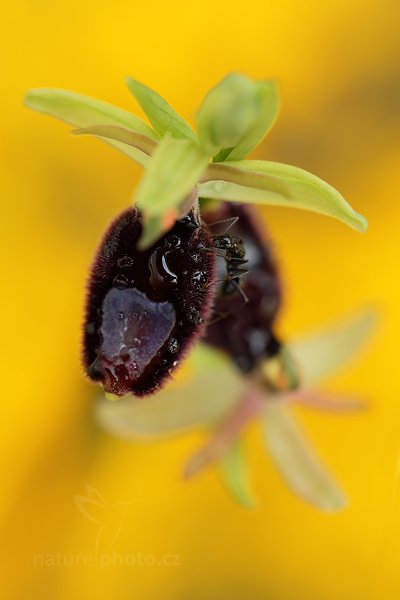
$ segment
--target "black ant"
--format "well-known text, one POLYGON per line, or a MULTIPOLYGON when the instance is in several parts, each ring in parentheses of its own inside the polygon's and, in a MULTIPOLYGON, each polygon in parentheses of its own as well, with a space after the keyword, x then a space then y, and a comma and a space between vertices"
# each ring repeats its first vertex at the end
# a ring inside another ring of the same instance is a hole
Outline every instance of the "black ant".
MULTIPOLYGON (((210 225, 214 225, 225 222, 230 221, 230 224, 223 234, 218 234, 212 235, 212 241, 213 247, 219 250, 223 250, 225 254, 218 254, 225 259, 227 273, 226 277, 222 280, 221 295, 226 297, 231 295, 236 292, 240 294, 243 300, 243 306, 250 300, 241 286, 241 279, 249 272, 242 266, 248 262, 245 258, 245 248, 242 239, 227 233, 227 231, 237 222, 238 217, 233 218, 215 222, 210 225)), ((236 308, 218 316, 219 317, 209 323, 211 325, 218 321, 227 317, 239 307, 236 308)))
POLYGON ((248 300, 240 286, 240 280, 249 272, 242 267, 247 261, 245 258, 245 250, 242 239, 225 233, 212 236, 212 241, 214 248, 225 250, 225 258, 227 265, 227 277, 224 279, 221 292, 225 296, 230 295, 236 291, 238 291, 242 293, 246 303, 248 300))

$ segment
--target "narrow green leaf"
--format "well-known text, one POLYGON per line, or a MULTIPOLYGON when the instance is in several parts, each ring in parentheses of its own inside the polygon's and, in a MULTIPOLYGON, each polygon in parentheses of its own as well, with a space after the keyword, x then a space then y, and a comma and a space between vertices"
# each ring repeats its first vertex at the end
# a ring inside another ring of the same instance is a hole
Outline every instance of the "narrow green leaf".
POLYGON ((278 109, 278 92, 275 82, 257 82, 239 74, 231 74, 224 79, 207 94, 197 114, 197 122, 200 142, 207 153, 213 154, 218 153, 214 160, 217 161, 224 160, 230 156, 237 160, 245 157, 262 139, 275 120, 278 109))
POLYGON ((248 509, 256 507, 257 503, 250 488, 249 480, 248 465, 241 441, 236 441, 220 461, 219 460, 218 468, 221 480, 230 496, 237 502, 244 507, 248 509))
POLYGON ((270 400, 266 405, 263 426, 266 444, 274 463, 293 492, 308 502, 325 511, 335 511, 344 508, 346 501, 340 489, 317 456, 294 417, 289 408, 282 402, 278 400, 270 400))
MULTIPOLYGON (((150 127, 138 117, 110 104, 70 91, 59 89, 33 89, 28 92, 24 100, 25 105, 30 108, 57 118, 77 128, 84 128, 96 125, 114 125, 126 128, 138 134, 143 135, 157 142, 157 137, 150 127)), ((119 141, 107 140, 110 144, 143 166, 147 164, 148 156, 139 150, 119 141)))
POLYGON ((220 180, 215 180, 197 184, 197 190, 200 199, 216 200, 241 203, 246 204, 288 206, 294 204, 286 198, 282 193, 272 190, 265 190, 246 186, 220 180))
POLYGON ((244 186, 258 189, 270 192, 275 192, 290 199, 290 193, 289 189, 282 180, 264 173, 258 173, 234 167, 227 163, 211 163, 208 166, 201 180, 201 183, 211 182, 210 181, 235 183, 244 186))
POLYGON ((281 193, 272 189, 269 191, 252 187, 248 187, 246 183, 242 184, 222 181, 213 181, 198 185, 199 196, 212 199, 255 204, 284 206, 308 210, 335 218, 360 232, 364 232, 367 227, 367 221, 363 216, 355 212, 339 192, 322 180, 314 175, 296 167, 268 161, 227 161, 224 166, 232 167, 243 172, 267 175, 280 182, 286 192, 281 193))
POLYGON ((184 381, 172 381, 155 395, 145 399, 132 397, 127 397, 111 402, 103 398, 99 400, 96 406, 96 419, 104 429, 117 436, 130 439, 145 437, 151 438, 175 433, 213 424, 222 418, 234 406, 246 383, 229 362, 221 353, 200 345, 193 350, 187 362, 190 377, 184 381))
POLYGON ((190 140, 175 139, 168 133, 160 142, 150 161, 146 172, 138 189, 136 202, 138 207, 142 210, 144 218, 144 237, 140 244, 142 248, 147 247, 153 243, 173 224, 174 218, 179 211, 179 206, 191 192, 207 165, 209 160, 200 149, 197 143, 190 140), (151 223, 152 232, 146 231, 147 223, 151 223))
POLYGON ((143 84, 129 77, 126 80, 129 89, 136 99, 149 119, 156 132, 162 137, 167 133, 171 133, 176 138, 190 139, 196 141, 197 139, 196 134, 177 112, 157 93, 143 84))
POLYGON ((290 352, 299 364, 302 386, 308 386, 313 385, 326 377, 335 373, 353 359, 362 348, 371 334, 377 321, 377 314, 371 310, 362 310, 335 323, 301 339, 293 341, 288 345, 290 352))
POLYGON ((75 130, 71 133, 75 135, 92 135, 99 138, 104 138, 107 140, 112 140, 124 143, 137 149, 149 156, 151 156, 157 146, 157 142, 146 136, 132 131, 126 128, 112 125, 94 125, 88 127, 75 130))

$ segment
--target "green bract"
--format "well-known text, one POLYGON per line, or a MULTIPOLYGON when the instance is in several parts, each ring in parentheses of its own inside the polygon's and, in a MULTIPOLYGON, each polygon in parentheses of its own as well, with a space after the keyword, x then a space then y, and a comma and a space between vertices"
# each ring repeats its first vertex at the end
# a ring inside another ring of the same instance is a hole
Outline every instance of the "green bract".
POLYGON ((185 139, 175 139, 168 133, 158 145, 149 164, 148 169, 138 189, 136 201, 138 206, 142 211, 145 217, 144 222, 145 229, 141 241, 143 246, 150 246, 160 237, 167 226, 171 227, 178 216, 182 217, 189 211, 190 207, 184 209, 184 214, 180 214, 181 205, 193 189, 208 163, 208 158, 201 149, 196 141, 185 139), (146 228, 147 220, 152 220, 152 230, 150 233, 146 228), (169 219, 170 223, 165 223, 165 219, 169 219), (159 228, 155 225, 159 221, 159 228))
POLYGON ((238 74, 233 74, 228 76, 219 84, 209 92, 199 110, 197 120, 200 141, 206 152, 213 155, 217 152, 221 153, 213 160, 220 161, 228 158, 235 159, 243 158, 258 145, 274 122, 276 118, 278 109, 278 91, 274 82, 254 82, 248 78, 238 74))
POLYGON ((164 99, 151 89, 131 78, 126 79, 128 86, 150 121, 152 127, 135 115, 106 103, 69 91, 53 89, 32 90, 26 94, 25 104, 31 108, 63 120, 78 129, 75 133, 92 135, 107 142, 148 170, 138 188, 136 199, 144 217, 143 248, 152 244, 165 233, 184 209, 188 211, 197 198, 267 205, 278 205, 309 210, 332 217, 359 231, 365 231, 367 227, 366 219, 357 213, 335 189, 317 177, 301 169, 275 162, 243 160, 262 140, 275 121, 279 106, 278 86, 272 81, 254 81, 244 75, 230 74, 208 93, 197 114, 197 135, 190 127, 170 106, 164 99))

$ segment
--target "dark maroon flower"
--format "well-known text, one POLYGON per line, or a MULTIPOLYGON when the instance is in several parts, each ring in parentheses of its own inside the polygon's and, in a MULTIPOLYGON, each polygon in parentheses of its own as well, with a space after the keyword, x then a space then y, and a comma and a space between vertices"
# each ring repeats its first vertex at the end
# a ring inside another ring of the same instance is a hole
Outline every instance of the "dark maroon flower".
POLYGON ((142 231, 140 212, 134 207, 125 211, 111 224, 102 241, 96 255, 89 280, 83 339, 83 361, 88 376, 93 380, 102 383, 106 392, 121 395, 132 393, 139 396, 156 391, 177 366, 190 345, 201 336, 209 319, 215 294, 215 253, 210 251, 212 244, 210 234, 206 228, 201 228, 197 210, 192 210, 187 217, 177 222, 172 229, 148 250, 141 251, 136 247, 142 231))
POLYGON ((248 373, 264 358, 269 358, 277 354, 281 346, 273 332, 273 325, 281 303, 281 291, 274 258, 269 244, 257 226, 254 215, 248 206, 230 203, 224 203, 215 211, 204 213, 203 218, 209 225, 214 238, 213 243, 222 247, 229 245, 229 238, 237 246, 236 251, 221 251, 224 255, 218 261, 218 273, 217 278, 220 284, 214 306, 214 310, 206 333, 205 342, 229 354, 242 372, 248 373), (222 233, 214 234, 216 230, 212 223, 223 221, 218 227, 220 231, 229 226, 229 220, 237 218, 236 222, 226 233, 226 244, 222 233))

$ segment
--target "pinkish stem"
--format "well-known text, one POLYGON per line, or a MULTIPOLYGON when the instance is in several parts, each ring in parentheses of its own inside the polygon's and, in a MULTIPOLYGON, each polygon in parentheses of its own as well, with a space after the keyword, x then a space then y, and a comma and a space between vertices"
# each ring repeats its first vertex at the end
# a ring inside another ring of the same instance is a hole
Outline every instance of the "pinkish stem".
POLYGON ((334 396, 324 392, 309 390, 299 390, 283 394, 282 395, 282 400, 295 404, 307 407, 313 409, 340 413, 353 412, 367 409, 367 403, 361 399, 345 395, 339 396, 335 394, 334 396))
POLYGON ((211 463, 219 459, 226 453, 237 438, 245 426, 261 412, 265 404, 265 396, 252 382, 247 388, 241 398, 228 415, 221 421, 217 427, 214 435, 209 442, 193 455, 187 464, 184 470, 184 477, 187 479, 198 473, 198 472, 211 463))

